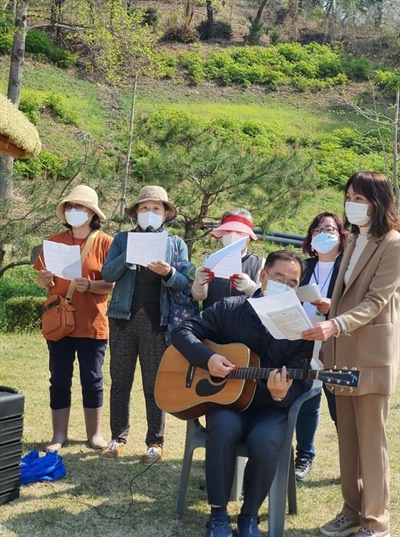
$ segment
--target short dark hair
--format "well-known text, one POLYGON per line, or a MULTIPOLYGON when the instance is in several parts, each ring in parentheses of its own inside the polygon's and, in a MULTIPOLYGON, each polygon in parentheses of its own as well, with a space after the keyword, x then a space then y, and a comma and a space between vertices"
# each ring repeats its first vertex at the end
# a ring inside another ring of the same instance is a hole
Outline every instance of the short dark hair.
MULTIPOLYGON (((351 185, 355 193, 360 194, 366 197, 373 207, 370 223, 369 233, 374 236, 381 237, 385 235, 390 231, 394 229, 400 231, 400 227, 394 203, 393 190, 391 184, 383 174, 377 172, 366 171, 353 174, 349 179, 345 187, 345 195, 351 185)), ((345 227, 356 233, 360 232, 358 226, 350 224, 346 216, 345 221, 345 227)))
POLYGON ((271 268, 275 263, 278 260, 295 262, 299 265, 301 272, 300 277, 300 281, 303 279, 305 267, 303 261, 300 256, 293 251, 289 250, 281 250, 269 253, 266 259, 264 269, 271 268))
MULTIPOLYGON (((101 228, 101 224, 99 216, 96 214, 94 214, 89 225, 92 230, 98 230, 101 228)), ((73 227, 69 224, 65 222, 66 223, 63 223, 64 226, 71 230, 72 228, 73 227)))
POLYGON ((346 240, 348 234, 340 218, 335 214, 330 212, 324 211, 326 212, 319 213, 312 221, 309 227, 306 235, 303 241, 302 249, 305 254, 312 256, 317 256, 316 252, 312 249, 311 244, 312 239, 314 230, 316 229, 325 218, 332 218, 335 222, 339 233, 340 245, 340 252, 343 252, 346 240))

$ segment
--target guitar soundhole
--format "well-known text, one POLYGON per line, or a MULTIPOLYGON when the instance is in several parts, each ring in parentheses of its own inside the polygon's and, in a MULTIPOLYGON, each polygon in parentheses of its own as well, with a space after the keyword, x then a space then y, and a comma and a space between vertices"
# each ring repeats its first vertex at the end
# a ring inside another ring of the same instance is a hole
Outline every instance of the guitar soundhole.
POLYGON ((210 376, 211 381, 215 384, 221 383, 225 382, 225 379, 220 377, 210 376))
POLYGON ((215 384, 211 384, 208 379, 203 379, 198 382, 195 389, 197 396, 202 397, 206 397, 214 395, 220 392, 224 388, 225 384, 225 379, 216 377, 210 377, 215 384))

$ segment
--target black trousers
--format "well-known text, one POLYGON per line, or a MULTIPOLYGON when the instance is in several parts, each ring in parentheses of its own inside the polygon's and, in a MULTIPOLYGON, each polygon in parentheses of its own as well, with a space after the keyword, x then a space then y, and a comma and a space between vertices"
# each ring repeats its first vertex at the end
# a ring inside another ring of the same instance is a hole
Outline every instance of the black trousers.
POLYGON ((110 365, 111 383, 110 406, 110 422, 112 438, 127 441, 130 425, 130 399, 138 357, 141 366, 142 382, 145 401, 147 424, 147 432, 145 440, 147 445, 153 444, 162 445, 164 441, 165 413, 159 409, 155 402, 154 391, 155 381, 161 358, 166 348, 165 339, 165 330, 159 327, 155 327, 142 308, 129 320, 119 320, 110 318, 110 365))
POLYGON ((236 459, 236 445, 244 440, 247 444, 249 453, 244 476, 244 500, 241 513, 251 515, 257 515, 260 507, 268 493, 275 475, 281 447, 285 435, 287 424, 287 414, 285 410, 274 407, 267 407, 254 409, 250 408, 243 412, 233 410, 221 407, 217 407, 207 414, 206 421, 208 435, 206 443, 206 482, 209 505, 220 506, 227 506, 233 482, 236 459))

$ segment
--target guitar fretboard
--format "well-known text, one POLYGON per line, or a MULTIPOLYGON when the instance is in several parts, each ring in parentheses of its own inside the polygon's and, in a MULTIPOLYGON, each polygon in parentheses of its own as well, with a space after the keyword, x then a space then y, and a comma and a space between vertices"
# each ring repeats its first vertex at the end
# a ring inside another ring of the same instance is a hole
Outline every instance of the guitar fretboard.
MULTIPOLYGON (((259 379, 264 380, 268 379, 269 375, 274 369, 270 368, 255 368, 251 367, 241 368, 240 367, 227 375, 226 379, 259 379)), ((318 370, 308 369, 287 369, 287 377, 294 380, 309 380, 318 378, 318 370)))

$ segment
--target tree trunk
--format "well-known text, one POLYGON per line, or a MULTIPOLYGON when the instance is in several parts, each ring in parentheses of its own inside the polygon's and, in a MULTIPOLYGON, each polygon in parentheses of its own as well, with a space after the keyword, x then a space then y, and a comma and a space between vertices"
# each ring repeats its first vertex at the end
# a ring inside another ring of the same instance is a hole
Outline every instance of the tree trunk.
MULTIPOLYGON (((15 21, 15 27, 11 57, 7 96, 17 107, 19 103, 25 53, 25 40, 27 28, 27 20, 29 0, 18 0, 15 21)), ((13 192, 13 182, 12 178, 13 172, 13 159, 7 155, 0 157, 0 199, 4 200, 12 198, 13 192)))
POLYGON ((257 11, 257 12, 256 16, 254 20, 257 22, 258 21, 262 18, 263 12, 268 2, 268 0, 262 0, 262 1, 257 11))
POLYGON ((214 35, 214 8, 212 5, 212 0, 206 0, 207 20, 207 39, 212 39, 214 35))

